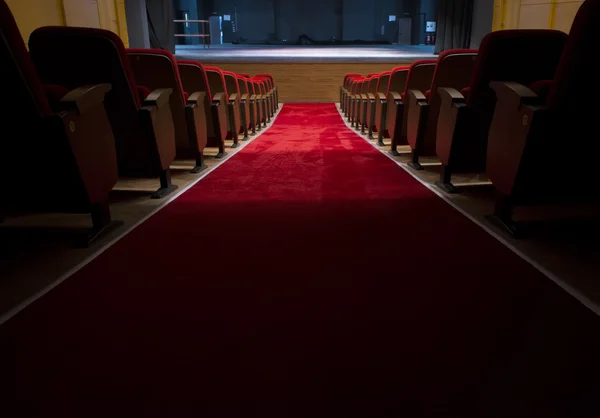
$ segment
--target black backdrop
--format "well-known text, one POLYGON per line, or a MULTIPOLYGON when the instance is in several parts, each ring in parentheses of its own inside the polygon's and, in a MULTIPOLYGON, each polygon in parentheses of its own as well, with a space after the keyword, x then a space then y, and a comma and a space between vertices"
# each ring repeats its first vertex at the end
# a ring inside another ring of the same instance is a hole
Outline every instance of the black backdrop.
POLYGON ((472 31, 474 0, 439 0, 439 10, 437 24, 437 35, 435 49, 436 54, 448 49, 459 48, 470 48, 472 31))

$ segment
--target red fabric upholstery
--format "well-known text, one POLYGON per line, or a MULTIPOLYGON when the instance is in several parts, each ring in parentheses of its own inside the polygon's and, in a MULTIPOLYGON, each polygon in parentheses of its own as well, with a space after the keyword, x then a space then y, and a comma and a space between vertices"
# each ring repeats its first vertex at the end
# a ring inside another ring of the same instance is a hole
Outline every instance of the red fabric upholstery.
POLYGON ((56 111, 60 109, 60 101, 69 91, 68 89, 62 86, 56 85, 43 85, 45 93, 49 103, 52 110, 56 111))
POLYGON ((142 104, 148 95, 150 95, 152 91, 149 88, 142 86, 137 85, 136 88, 137 94, 139 99, 142 104))
POLYGON ((431 90, 427 90, 424 94, 425 97, 427 101, 429 101, 431 94, 431 90))
POLYGON ((184 91, 183 94, 186 105, 190 96, 190 94, 184 91))
POLYGON ((530 84, 528 87, 533 91, 540 97, 543 102, 546 102, 549 93, 552 86, 553 80, 541 80, 530 84))
POLYGON ((470 87, 466 87, 462 89, 461 88, 460 92, 466 100, 467 99, 468 99, 470 95, 471 88, 470 87))
POLYGON ((51 112, 51 108, 46 96, 45 90, 43 84, 40 79, 32 62, 24 42, 14 18, 10 10, 4 0, 0 0, 0 29, 12 56, 35 102, 41 113, 46 114, 51 112))

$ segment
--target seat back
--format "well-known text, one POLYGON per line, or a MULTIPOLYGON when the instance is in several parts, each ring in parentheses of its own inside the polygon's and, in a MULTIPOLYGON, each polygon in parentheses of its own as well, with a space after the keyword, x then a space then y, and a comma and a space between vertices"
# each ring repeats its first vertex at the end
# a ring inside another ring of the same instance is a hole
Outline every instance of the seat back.
POLYGON ((237 93, 239 97, 241 95, 238 83, 236 74, 232 72, 227 71, 223 71, 223 75, 225 80, 227 91, 230 94, 237 93))
MULTIPOLYGON (((565 115, 581 114, 581 110, 595 113, 598 105, 594 105, 597 97, 592 91, 598 91, 600 85, 594 81, 597 77, 597 59, 600 54, 598 44, 600 35, 597 26, 600 21, 600 0, 587 0, 581 5, 574 20, 559 63, 547 100, 547 106, 558 111, 565 115), (588 108, 582 108, 582 98, 584 103, 589 104, 588 108)), ((595 123, 592 117, 587 123, 595 123)), ((581 115, 578 120, 583 121, 581 115)))
POLYGON ((368 93, 375 94, 377 93, 377 87, 379 83, 380 77, 380 75, 378 75, 371 77, 369 80, 368 89, 368 93))
POLYGON ((205 96, 204 103, 208 137, 212 138, 216 137, 216 133, 214 127, 211 110, 211 105, 213 98, 205 69, 199 62, 191 60, 178 60, 178 66, 183 88, 185 92, 191 95, 195 92, 205 92, 205 96))
POLYGON ((404 92, 405 94, 410 90, 418 90, 424 92, 430 87, 437 62, 436 60, 421 60, 413 63, 410 67, 408 73, 404 92))
POLYGON ((429 108, 429 113, 425 130, 424 137, 423 146, 421 150, 421 155, 434 155, 436 143, 438 118, 440 112, 441 100, 438 89, 442 87, 453 88, 459 91, 467 87, 472 77, 474 67, 477 55, 477 50, 467 49, 454 49, 444 51, 439 55, 428 96, 429 108))
POLYGON ((227 86, 225 79, 224 74, 220 68, 207 66, 203 68, 205 68, 206 75, 210 89, 213 94, 221 93, 225 93, 227 103, 229 101, 229 97, 228 93, 227 86))
POLYGON ((527 85, 535 81, 552 79, 556 71, 567 37, 565 33, 553 30, 521 29, 519 30, 505 30, 492 32, 483 38, 475 64, 467 98, 467 105, 487 115, 491 115, 495 106, 495 94, 489 85, 491 81, 512 81, 527 85))
POLYGON ((141 102, 135 80, 123 42, 115 33, 107 30, 88 28, 64 27, 43 27, 35 30, 31 35, 29 43, 31 57, 44 83, 61 85, 69 89, 84 85, 108 83, 113 88, 105 97, 105 106, 115 138, 120 176, 152 176, 157 174, 161 163, 157 152, 150 149, 141 124, 139 113, 141 102))
POLYGON ((408 66, 401 66, 394 68, 391 72, 386 95, 392 92, 396 92, 401 94, 405 91, 409 68, 408 66))
POLYGON ((246 95, 250 95, 252 94, 249 90, 248 79, 238 74, 236 77, 237 82, 238 86, 238 89, 241 95, 248 94, 246 95))
POLYGON ((169 51, 158 49, 127 49, 127 53, 129 57, 133 73, 137 84, 153 90, 164 88, 169 88, 174 91, 169 98, 171 110, 175 131, 176 144, 178 150, 189 150, 190 144, 185 113, 186 97, 184 92, 176 59, 169 51))
POLYGON ((376 86, 376 93, 387 93, 387 87, 389 84, 389 80, 391 75, 391 71, 386 71, 381 73, 376 86))
POLYGON ((354 73, 349 73, 344 75, 343 83, 342 85, 347 89, 350 82, 353 78, 362 77, 360 74, 354 73))
POLYGON ((271 87, 275 87, 275 83, 273 75, 267 73, 263 73, 261 74, 256 74, 256 76, 254 77, 264 78, 268 79, 271 87))

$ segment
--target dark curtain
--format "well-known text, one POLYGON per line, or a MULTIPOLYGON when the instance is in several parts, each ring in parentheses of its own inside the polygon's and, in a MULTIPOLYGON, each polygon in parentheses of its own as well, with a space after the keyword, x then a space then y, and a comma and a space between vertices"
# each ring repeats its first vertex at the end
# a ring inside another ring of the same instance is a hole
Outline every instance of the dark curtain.
POLYGON ((148 17, 148 21, 150 44, 152 48, 163 49, 175 53, 175 25, 173 21, 175 17, 174 7, 172 0, 146 0, 146 4, 148 17))
POLYGON ((471 41, 472 24, 474 0, 439 0, 439 8, 437 24, 437 36, 435 46, 435 53, 438 54, 445 50, 457 48, 469 48, 471 41))

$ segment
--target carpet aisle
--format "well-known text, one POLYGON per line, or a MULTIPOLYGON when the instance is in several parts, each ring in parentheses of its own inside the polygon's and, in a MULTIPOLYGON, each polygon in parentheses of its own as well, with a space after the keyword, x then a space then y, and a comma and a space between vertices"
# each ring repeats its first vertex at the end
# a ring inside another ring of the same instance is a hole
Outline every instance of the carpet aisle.
POLYGON ((346 417, 569 417, 598 416, 597 392, 600 369, 600 319, 508 249, 456 211, 345 126, 333 104, 286 104, 272 127, 242 151, 45 296, 0 327, 0 416, 7 417, 346 417))

